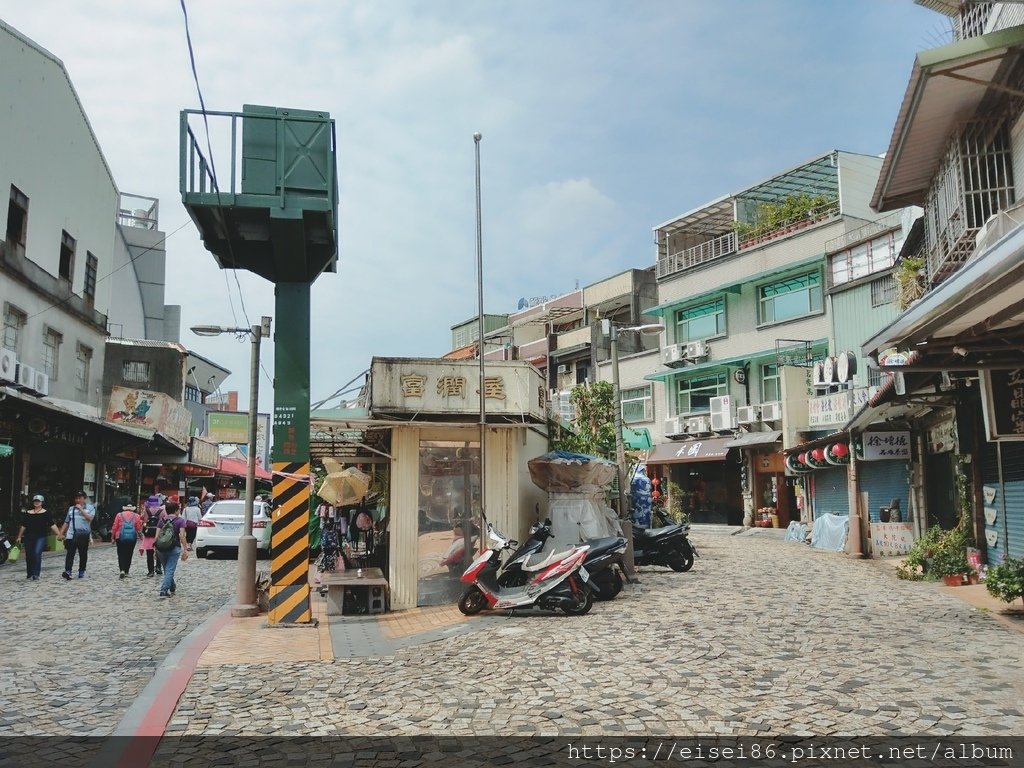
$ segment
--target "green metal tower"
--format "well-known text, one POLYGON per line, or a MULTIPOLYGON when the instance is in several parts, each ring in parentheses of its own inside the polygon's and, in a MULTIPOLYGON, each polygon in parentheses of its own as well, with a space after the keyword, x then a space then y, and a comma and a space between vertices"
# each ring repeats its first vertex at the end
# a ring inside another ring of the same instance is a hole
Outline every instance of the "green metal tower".
POLYGON ((335 271, 338 248, 338 205, 335 125, 328 113, 244 104, 242 113, 183 110, 180 119, 180 189, 183 203, 198 228, 205 245, 223 269, 246 269, 275 283, 275 367, 272 459, 275 509, 273 518, 270 623, 305 623, 311 621, 308 580, 310 357, 310 285, 323 271, 335 271))

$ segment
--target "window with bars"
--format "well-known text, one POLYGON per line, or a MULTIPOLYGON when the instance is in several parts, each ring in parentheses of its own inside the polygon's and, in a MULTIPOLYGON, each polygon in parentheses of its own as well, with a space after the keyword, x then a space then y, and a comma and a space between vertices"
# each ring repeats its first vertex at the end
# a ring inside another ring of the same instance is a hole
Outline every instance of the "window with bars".
POLYGON ((28 206, 29 202, 28 197, 15 186, 11 184, 5 239, 8 252, 12 255, 16 254, 24 256, 27 232, 28 206))
POLYGON ((59 367, 59 352, 62 341, 62 334, 55 330, 48 327, 44 329, 42 365, 43 372, 53 381, 57 379, 59 367))
POLYGON ((58 272, 60 277, 69 281, 73 280, 74 268, 74 261, 76 246, 76 240, 65 231, 62 231, 59 259, 59 265, 58 272))
POLYGON ((92 349, 80 343, 77 348, 76 357, 76 388, 84 392, 88 391, 91 364, 91 360, 93 353, 92 349))
POLYGON ((759 323, 764 324, 780 322, 803 317, 813 313, 821 312, 823 308, 822 295, 821 274, 818 269, 804 274, 790 277, 779 281, 760 286, 758 290, 759 302, 759 323))
POLYGON ((87 251, 87 255, 85 271, 85 277, 83 289, 83 294, 89 304, 93 304, 95 297, 97 279, 98 261, 95 255, 87 251))
POLYGON ((634 423, 652 421, 654 417, 653 412, 653 402, 651 384, 638 387, 623 389, 620 398, 622 410, 622 420, 626 423, 634 423))
POLYGON ((893 303, 896 299, 898 286, 895 277, 890 274, 871 281, 871 299, 873 307, 877 307, 887 304, 893 303))
POLYGON ((711 338, 724 335, 726 331, 725 302, 724 297, 716 300, 680 310, 676 314, 676 339, 677 343, 711 338))
POLYGON ((122 378, 124 382, 142 384, 149 383, 150 379, 150 363, 147 361, 125 360, 122 364, 122 378))
POLYGON ((4 325, 2 341, 2 346, 17 353, 19 352, 19 345, 21 330, 24 326, 27 320, 27 315, 9 303, 5 303, 4 308, 4 325))
POLYGON ((715 375, 705 376, 698 378, 678 380, 676 397, 677 413, 682 414, 704 411, 710 411, 710 398, 727 395, 727 383, 725 373, 715 375))

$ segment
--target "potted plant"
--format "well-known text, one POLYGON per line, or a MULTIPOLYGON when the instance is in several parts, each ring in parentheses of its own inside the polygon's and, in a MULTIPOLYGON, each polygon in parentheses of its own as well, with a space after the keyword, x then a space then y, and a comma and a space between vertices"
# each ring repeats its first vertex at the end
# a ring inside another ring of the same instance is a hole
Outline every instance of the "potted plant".
POLYGON ((960 546, 959 537, 949 536, 935 552, 928 565, 928 569, 931 574, 942 578, 947 586, 959 586, 964 582, 968 573, 972 570, 967 559, 966 545, 960 546))
POLYGON ((1009 603, 1019 598, 1024 602, 1024 559, 1018 558, 1008 558, 1000 564, 989 568, 986 574, 985 583, 987 591, 992 595, 999 598, 1005 602, 1009 603))

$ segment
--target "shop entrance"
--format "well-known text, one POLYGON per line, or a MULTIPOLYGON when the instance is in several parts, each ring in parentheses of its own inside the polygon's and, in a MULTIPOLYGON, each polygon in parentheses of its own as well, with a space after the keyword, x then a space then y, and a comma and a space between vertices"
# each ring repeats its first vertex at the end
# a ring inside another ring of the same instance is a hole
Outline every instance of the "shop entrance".
POLYGON ((953 480, 955 473, 953 453, 927 454, 926 461, 926 478, 925 482, 927 521, 929 527, 936 524, 945 530, 952 529, 957 524, 956 495, 953 480))
POLYGON ((478 442, 421 440, 419 450, 419 484, 417 570, 417 605, 424 606, 453 603, 459 599, 463 586, 459 578, 471 560, 479 544, 480 492, 480 451, 478 442))

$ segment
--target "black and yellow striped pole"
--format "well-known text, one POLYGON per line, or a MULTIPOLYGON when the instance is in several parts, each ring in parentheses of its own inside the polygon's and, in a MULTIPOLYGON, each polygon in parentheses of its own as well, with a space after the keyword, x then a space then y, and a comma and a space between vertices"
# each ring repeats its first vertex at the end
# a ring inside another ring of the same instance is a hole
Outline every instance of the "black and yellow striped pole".
POLYGON ((274 512, 272 525, 270 606, 268 619, 271 624, 304 624, 312 621, 308 575, 309 567, 310 459, 309 453, 310 409, 310 283, 278 283, 275 288, 276 308, 274 434, 272 454, 274 512))

